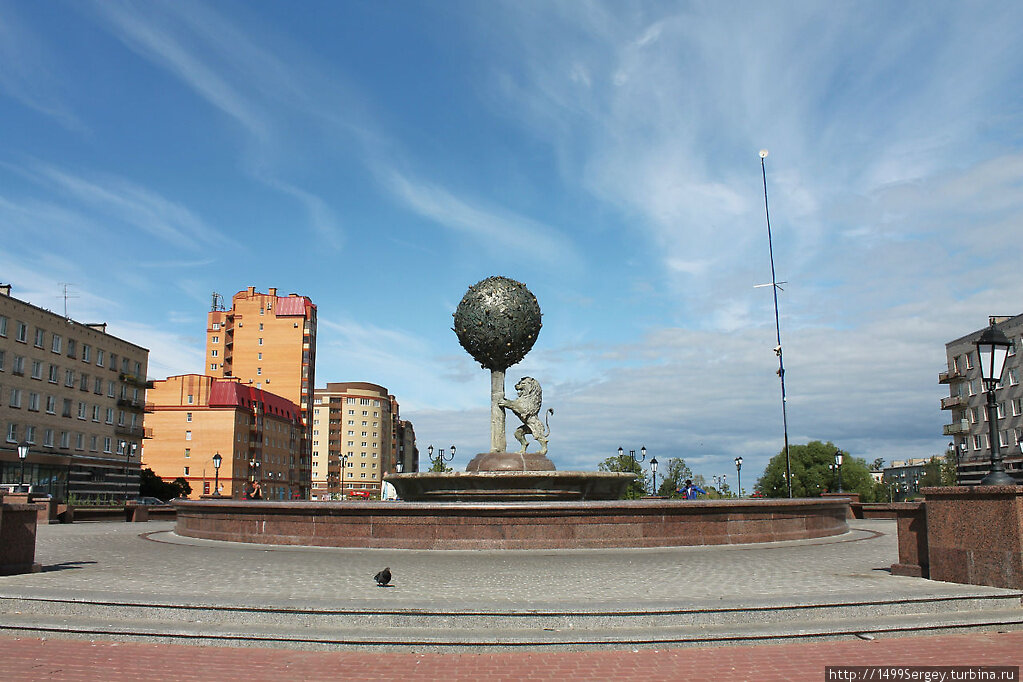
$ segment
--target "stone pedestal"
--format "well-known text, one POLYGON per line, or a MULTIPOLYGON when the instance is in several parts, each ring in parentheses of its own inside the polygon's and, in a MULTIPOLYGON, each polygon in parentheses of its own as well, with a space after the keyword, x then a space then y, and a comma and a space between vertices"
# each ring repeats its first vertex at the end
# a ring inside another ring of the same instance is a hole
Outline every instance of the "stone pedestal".
POLYGON ((125 518, 126 522, 148 522, 149 518, 149 510, 147 506, 135 504, 128 504, 125 508, 125 518))
POLYGON ((2 503, 0 507, 0 575, 40 572, 41 567, 35 560, 37 517, 37 510, 34 505, 2 503))
POLYGON ((899 562, 890 566, 893 575, 927 578, 929 574, 929 558, 926 508, 923 502, 906 502, 887 505, 894 513, 897 521, 899 562))
POLYGON ((926 511, 926 525, 930 578, 934 580, 1017 589, 1023 589, 1023 486, 958 486, 938 488, 924 488, 926 511))

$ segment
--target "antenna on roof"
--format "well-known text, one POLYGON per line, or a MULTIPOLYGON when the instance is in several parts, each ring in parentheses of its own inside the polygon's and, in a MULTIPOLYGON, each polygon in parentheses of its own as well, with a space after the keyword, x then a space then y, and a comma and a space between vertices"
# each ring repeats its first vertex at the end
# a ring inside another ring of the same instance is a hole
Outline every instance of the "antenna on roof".
POLYGON ((211 311, 225 311, 223 296, 216 292, 212 292, 212 300, 211 311))
POLYGON ((68 315, 68 307, 67 303, 69 298, 79 298, 78 294, 69 293, 69 287, 74 286, 73 283, 59 283, 62 287, 62 294, 64 302, 64 315, 65 319, 70 319, 68 315))

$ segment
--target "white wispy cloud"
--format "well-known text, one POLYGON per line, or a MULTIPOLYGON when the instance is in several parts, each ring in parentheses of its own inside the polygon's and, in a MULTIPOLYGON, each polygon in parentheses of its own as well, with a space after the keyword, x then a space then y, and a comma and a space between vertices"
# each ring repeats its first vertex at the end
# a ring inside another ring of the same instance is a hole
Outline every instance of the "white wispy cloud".
POLYGON ((441 186, 428 182, 413 180, 396 172, 389 172, 385 181, 395 196, 418 214, 460 235, 470 238, 480 246, 492 251, 512 252, 544 262, 570 266, 578 259, 570 240, 557 230, 520 215, 457 196, 441 186))

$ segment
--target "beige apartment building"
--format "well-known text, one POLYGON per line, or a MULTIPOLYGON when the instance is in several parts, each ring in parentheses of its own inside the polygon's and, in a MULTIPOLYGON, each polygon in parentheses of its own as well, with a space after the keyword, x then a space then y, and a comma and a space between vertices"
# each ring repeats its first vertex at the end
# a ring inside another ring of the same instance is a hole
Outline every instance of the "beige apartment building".
POLYGON ((383 474, 394 469, 398 454, 399 432, 404 438, 411 428, 402 429, 397 400, 384 387, 366 382, 327 383, 326 388, 317 388, 314 394, 312 436, 312 499, 337 499, 355 494, 379 494, 383 474))
POLYGON ((152 439, 145 449, 145 464, 166 481, 184 477, 192 487, 192 498, 213 494, 219 482, 219 495, 239 499, 250 481, 259 481, 264 499, 291 499, 299 495, 306 483, 298 477, 303 429, 299 407, 291 401, 238 380, 191 374, 185 374, 153 382, 147 396, 151 412, 147 418, 147 426, 152 432, 152 439), (222 459, 219 471, 214 466, 214 454, 220 454, 222 459))
POLYGON ((308 499, 311 477, 311 442, 312 420, 311 400, 315 379, 315 361, 317 309, 309 298, 295 294, 280 296, 274 287, 264 294, 249 287, 233 296, 230 309, 224 309, 215 294, 213 309, 208 314, 205 374, 217 377, 236 379, 242 383, 277 395, 299 406, 304 432, 304 440, 289 480, 300 481, 298 493, 302 499, 308 499))
POLYGON ((10 285, 0 285, 0 425, 4 438, 0 448, 0 482, 6 489, 21 483, 22 463, 17 453, 19 443, 29 446, 24 464, 25 480, 34 491, 52 494, 56 499, 107 497, 117 499, 138 496, 140 459, 142 453, 144 400, 149 350, 106 333, 106 323, 84 324, 12 297, 10 285))

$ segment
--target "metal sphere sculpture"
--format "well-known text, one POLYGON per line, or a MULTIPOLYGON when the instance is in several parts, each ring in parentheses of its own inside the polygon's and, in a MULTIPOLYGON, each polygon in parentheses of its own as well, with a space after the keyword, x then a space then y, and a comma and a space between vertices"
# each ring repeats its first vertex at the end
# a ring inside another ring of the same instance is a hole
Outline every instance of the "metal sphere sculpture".
POLYGON ((454 330, 462 347, 486 369, 503 370, 521 361, 533 346, 542 326, 540 309, 537 299, 523 283, 503 277, 495 276, 483 280, 469 288, 454 313, 454 330))
POLYGON ((455 332, 463 348, 486 369, 491 370, 491 452, 506 452, 505 414, 502 404, 505 400, 505 372, 507 368, 521 361, 533 346, 542 327, 540 307, 536 298, 523 283, 505 277, 495 276, 483 280, 470 287, 462 299, 453 315, 455 332))

